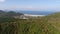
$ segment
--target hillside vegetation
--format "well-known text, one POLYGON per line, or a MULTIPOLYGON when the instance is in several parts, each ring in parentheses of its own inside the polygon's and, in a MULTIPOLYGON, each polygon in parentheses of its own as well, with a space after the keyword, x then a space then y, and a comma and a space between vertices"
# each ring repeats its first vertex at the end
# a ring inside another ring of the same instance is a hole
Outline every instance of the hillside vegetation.
POLYGON ((5 17, 7 18, 1 17, 0 18, 0 34, 60 34, 60 22, 59 18, 60 20, 59 15, 58 13, 56 14, 52 15, 54 14, 43 17, 38 18, 40 19, 16 19, 9 17, 10 18, 5 17), (58 14, 58 18, 57 16, 58 14))
POLYGON ((19 13, 14 11, 7 11, 9 12, 1 10, 0 11, 0 17, 11 17, 18 16, 25 15, 23 13, 19 13))

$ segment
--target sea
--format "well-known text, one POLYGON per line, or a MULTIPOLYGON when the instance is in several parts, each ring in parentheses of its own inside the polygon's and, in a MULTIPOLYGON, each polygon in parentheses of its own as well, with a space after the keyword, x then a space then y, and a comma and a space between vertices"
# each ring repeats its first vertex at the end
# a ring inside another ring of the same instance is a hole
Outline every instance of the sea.
POLYGON ((20 13, 27 14, 38 15, 47 15, 55 13, 56 12, 48 11, 19 11, 20 13))

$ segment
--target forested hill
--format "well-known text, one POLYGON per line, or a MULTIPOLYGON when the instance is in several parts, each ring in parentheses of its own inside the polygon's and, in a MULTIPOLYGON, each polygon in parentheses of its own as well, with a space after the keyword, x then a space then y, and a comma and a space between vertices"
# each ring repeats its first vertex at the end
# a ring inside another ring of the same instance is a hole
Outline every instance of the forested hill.
POLYGON ((0 17, 9 17, 18 16, 22 15, 24 14, 20 13, 12 11, 7 11, 9 12, 1 10, 0 11, 0 17))
POLYGON ((2 18, 1 16, 0 21, 0 34, 60 34, 60 20, 59 16, 60 18, 60 13, 54 13, 56 14, 52 14, 44 17, 36 17, 40 19, 20 19, 8 18, 2 18))

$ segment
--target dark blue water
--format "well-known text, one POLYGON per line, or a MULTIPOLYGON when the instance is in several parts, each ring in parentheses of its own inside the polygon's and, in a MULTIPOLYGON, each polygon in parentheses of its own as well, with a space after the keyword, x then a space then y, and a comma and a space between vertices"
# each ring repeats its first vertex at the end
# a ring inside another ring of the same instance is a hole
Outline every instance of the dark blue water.
POLYGON ((20 13, 27 14, 39 15, 48 15, 53 13, 55 12, 49 11, 19 11, 20 13))

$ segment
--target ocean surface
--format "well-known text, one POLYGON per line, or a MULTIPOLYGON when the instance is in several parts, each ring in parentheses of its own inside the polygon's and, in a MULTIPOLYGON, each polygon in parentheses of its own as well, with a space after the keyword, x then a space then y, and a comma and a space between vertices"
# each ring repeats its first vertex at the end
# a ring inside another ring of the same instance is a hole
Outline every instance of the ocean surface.
POLYGON ((27 14, 38 15, 46 15, 53 14, 55 12, 49 11, 19 11, 20 13, 27 14))

